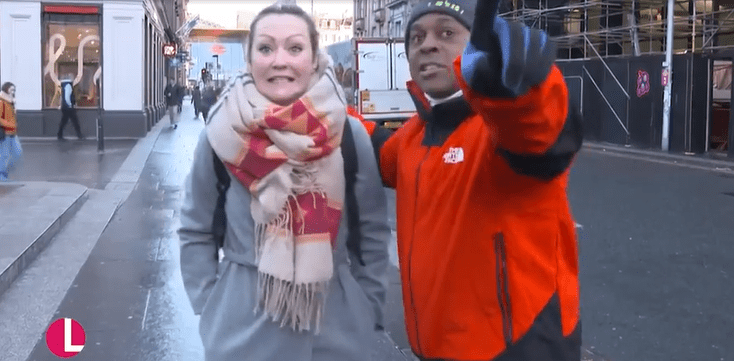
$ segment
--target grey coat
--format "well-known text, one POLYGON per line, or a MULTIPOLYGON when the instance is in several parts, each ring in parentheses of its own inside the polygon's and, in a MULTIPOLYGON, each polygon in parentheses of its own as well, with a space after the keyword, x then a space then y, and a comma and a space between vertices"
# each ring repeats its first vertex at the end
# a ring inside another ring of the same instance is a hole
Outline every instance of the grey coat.
POLYGON ((258 361, 370 361, 372 340, 375 335, 375 324, 383 324, 383 310, 387 285, 388 243, 391 235, 387 220, 386 200, 369 136, 361 124, 350 117, 359 164, 355 189, 360 215, 362 257, 366 266, 361 266, 346 248, 347 212, 343 212, 334 256, 334 275, 330 283, 319 336, 309 332, 298 333, 287 327, 281 328, 261 313, 254 313, 257 291, 257 272, 253 242, 254 222, 250 214, 250 195, 246 188, 233 177, 226 195, 227 228, 222 262, 218 262, 216 247, 211 234, 212 218, 217 196, 212 150, 204 131, 201 135, 195 153, 192 169, 186 181, 184 201, 181 212, 181 227, 178 231, 181 243, 181 270, 185 287, 195 313, 201 315, 199 329, 205 350, 206 360, 213 361, 247 360, 258 361))

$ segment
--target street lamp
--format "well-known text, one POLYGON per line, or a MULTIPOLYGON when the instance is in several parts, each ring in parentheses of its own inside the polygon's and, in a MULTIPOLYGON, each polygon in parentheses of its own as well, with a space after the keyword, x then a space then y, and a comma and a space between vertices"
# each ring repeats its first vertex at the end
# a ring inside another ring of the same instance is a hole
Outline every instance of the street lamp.
POLYGON ((218 88, 219 84, 219 56, 218 54, 212 55, 214 56, 212 57, 216 59, 215 71, 216 69, 216 81, 215 83, 218 88))

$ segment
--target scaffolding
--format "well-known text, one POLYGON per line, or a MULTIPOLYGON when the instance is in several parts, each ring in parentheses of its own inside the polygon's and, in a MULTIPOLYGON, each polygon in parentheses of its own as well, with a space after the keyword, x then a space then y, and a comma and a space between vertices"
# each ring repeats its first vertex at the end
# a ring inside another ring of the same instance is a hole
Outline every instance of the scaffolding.
MULTIPOLYGON (((501 0, 500 11, 505 17, 521 21, 530 26, 540 28, 548 32, 558 44, 560 59, 587 59, 601 57, 637 56, 645 54, 665 54, 667 1, 657 0, 501 0)), ((718 0, 677 0, 674 6, 674 52, 679 53, 712 53, 724 50, 734 50, 734 6, 719 4, 725 2, 718 0)))

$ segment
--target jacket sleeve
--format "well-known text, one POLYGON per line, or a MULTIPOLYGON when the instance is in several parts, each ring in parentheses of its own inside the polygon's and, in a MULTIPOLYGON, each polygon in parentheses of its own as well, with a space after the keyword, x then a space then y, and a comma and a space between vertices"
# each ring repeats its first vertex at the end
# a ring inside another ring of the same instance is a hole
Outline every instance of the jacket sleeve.
POLYGON ((186 180, 185 185, 184 201, 181 210, 181 225, 178 231, 180 242, 180 260, 183 282, 195 314, 200 314, 212 290, 217 279, 218 259, 218 250, 213 237, 211 227, 218 194, 216 187, 217 182, 213 160, 213 153, 204 130, 200 136, 195 152, 191 171, 186 180))
POLYGON ((373 152, 369 136, 364 128, 360 126, 357 121, 350 119, 358 158, 358 169, 354 188, 359 210, 359 225, 362 237, 360 245, 362 258, 364 265, 359 262, 352 262, 352 273, 372 304, 378 326, 384 326, 384 308, 386 300, 387 284, 387 276, 386 272, 389 264, 388 243, 392 237, 387 217, 387 202, 386 195, 381 183, 376 161, 372 156, 373 152))
POLYGON ((485 122, 496 136, 495 142, 498 152, 517 173, 536 177, 542 179, 550 179, 564 172, 571 164, 582 143, 581 118, 575 106, 570 105, 564 79, 559 69, 553 64, 548 75, 541 83, 530 88, 527 92, 514 98, 491 97, 481 94, 470 87, 461 75, 461 57, 455 63, 455 70, 465 96, 474 110, 483 115, 485 122))
POLYGON ((10 117, 11 116, 10 112, 12 111, 11 107, 7 105, 5 101, 0 100, 0 125, 4 128, 9 128, 14 126, 15 125, 11 124, 10 117))

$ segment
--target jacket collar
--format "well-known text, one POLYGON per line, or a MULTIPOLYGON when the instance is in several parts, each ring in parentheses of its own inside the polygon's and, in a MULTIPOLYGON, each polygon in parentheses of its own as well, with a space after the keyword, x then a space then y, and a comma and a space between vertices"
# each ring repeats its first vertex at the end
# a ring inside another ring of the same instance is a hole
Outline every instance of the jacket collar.
POLYGON ((14 98, 9 95, 8 93, 0 91, 0 99, 4 100, 9 103, 12 104, 14 104, 14 98))
POLYGON ((463 96, 452 99, 442 103, 431 106, 423 91, 418 86, 416 82, 411 80, 407 84, 408 90, 415 104, 416 109, 419 116, 425 123, 425 134, 422 144, 428 146, 440 146, 463 121, 474 113, 469 104, 463 96))

